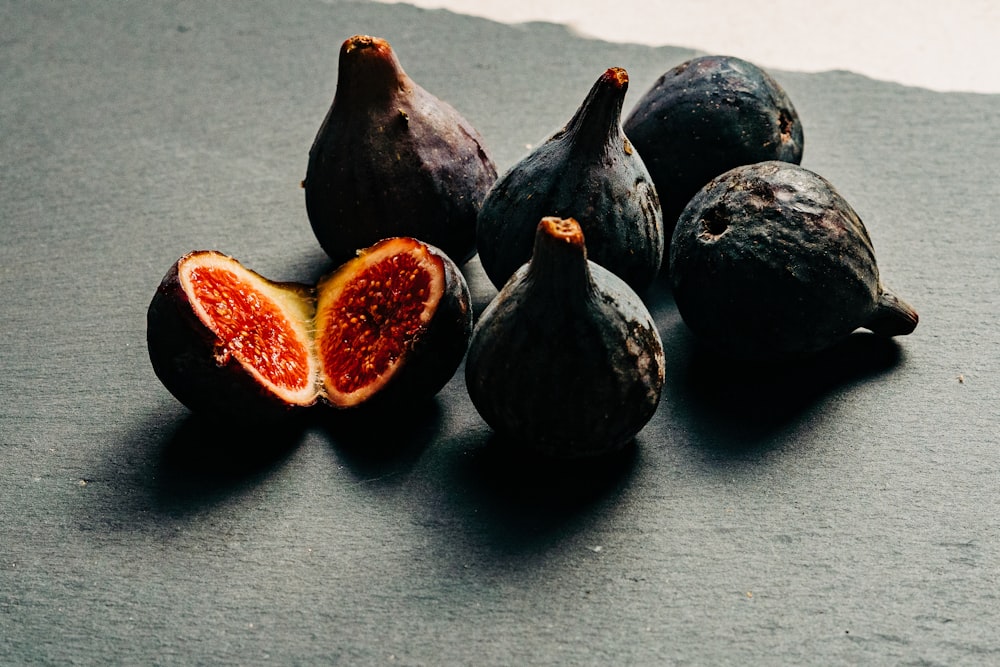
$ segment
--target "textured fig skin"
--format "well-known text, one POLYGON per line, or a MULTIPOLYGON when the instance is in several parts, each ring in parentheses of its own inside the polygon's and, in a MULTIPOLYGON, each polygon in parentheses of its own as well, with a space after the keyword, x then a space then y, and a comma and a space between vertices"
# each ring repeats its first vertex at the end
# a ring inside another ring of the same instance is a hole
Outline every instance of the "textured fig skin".
POLYGON ((538 221, 545 216, 574 217, 584 229, 590 259, 619 275, 637 291, 647 288, 659 272, 663 258, 664 228, 657 192, 642 159, 628 141, 621 126, 621 109, 628 85, 628 75, 622 68, 610 68, 597 80, 568 124, 507 171, 491 188, 479 214, 477 225, 479 256, 487 276, 498 289, 531 257, 538 221))
POLYGON ((579 459, 613 453, 628 445, 656 411, 664 380, 664 359, 661 341, 653 319, 635 292, 614 274, 588 259, 576 221, 547 218, 539 225, 533 258, 513 275, 483 312, 474 329, 465 366, 466 386, 472 402, 485 421, 508 445, 558 460, 579 459), (547 220, 576 226, 576 237, 545 228, 547 220))
POLYGON ((675 221, 692 196, 711 179, 736 166, 771 160, 801 163, 804 137, 801 121, 788 95, 768 73, 751 63, 735 57, 713 55, 692 59, 667 70, 637 102, 624 123, 624 130, 645 162, 660 197, 668 250, 675 221))
POLYGON ((307 211, 313 231, 324 250, 338 264, 348 260, 358 248, 367 247, 382 239, 397 236, 413 236, 440 248, 461 265, 475 254, 475 224, 480 205, 498 173, 481 136, 455 109, 422 88, 406 75, 389 44, 383 39, 360 35, 347 39, 341 47, 336 95, 311 147, 304 186, 307 211))
MULTIPOLYGON (((444 271, 444 291, 432 318, 414 338, 406 353, 406 357, 388 382, 373 396, 360 405, 344 407, 335 405, 324 396, 321 402, 339 410, 373 412, 383 412, 400 408, 410 408, 435 396, 453 377, 465 356, 473 327, 473 309, 470 289, 456 262, 440 249, 410 237, 401 237, 390 241, 423 245, 444 271)), ((322 291, 326 282, 335 279, 339 272, 352 270, 349 262, 321 281, 316 290, 322 291)))
MULTIPOLYGON (((216 251, 195 251, 184 256, 172 265, 156 290, 147 311, 147 347, 154 372, 169 392, 192 412, 247 422, 274 422, 302 414, 302 410, 309 406, 291 404, 264 387, 233 357, 229 357, 220 365, 216 359, 217 337, 198 317, 180 282, 179 268, 186 258, 202 253, 212 253, 216 251)), ((295 292, 311 304, 313 292, 309 286, 293 283, 278 283, 260 278, 272 285, 295 292)))
POLYGON ((917 312, 882 285, 869 233, 855 211, 826 179, 800 166, 777 160, 734 168, 709 182, 691 201, 678 220, 671 244, 670 275, 676 303, 683 320, 712 353, 749 361, 781 361, 805 357, 830 346, 862 327, 884 336, 910 334, 918 323, 917 312))

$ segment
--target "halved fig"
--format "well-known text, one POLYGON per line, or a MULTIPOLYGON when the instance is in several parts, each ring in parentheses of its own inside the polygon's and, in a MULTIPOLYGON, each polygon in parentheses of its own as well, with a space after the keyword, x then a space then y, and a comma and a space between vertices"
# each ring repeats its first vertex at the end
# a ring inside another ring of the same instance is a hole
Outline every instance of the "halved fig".
POLYGON ((271 281, 242 266, 237 260, 213 250, 187 253, 170 268, 153 297, 147 315, 147 342, 154 371, 170 392, 194 412, 269 421, 320 403, 346 408, 395 400, 414 402, 434 396, 450 379, 463 358, 472 329, 471 297, 459 267, 440 250, 411 238, 391 238, 363 251, 315 286, 271 281))
POLYGON ((273 282, 243 267, 237 260, 216 251, 195 251, 182 256, 168 271, 154 295, 147 314, 147 344, 154 372, 173 395, 194 412, 273 416, 315 403, 318 365, 312 350, 311 334, 315 300, 312 289, 305 285, 273 282))
POLYGON ((438 248, 407 237, 398 237, 383 241, 362 252, 319 283, 316 318, 316 350, 322 370, 322 394, 336 407, 354 407, 378 397, 378 403, 433 396, 448 382, 462 361, 472 330, 471 295, 467 284, 456 263, 438 248))

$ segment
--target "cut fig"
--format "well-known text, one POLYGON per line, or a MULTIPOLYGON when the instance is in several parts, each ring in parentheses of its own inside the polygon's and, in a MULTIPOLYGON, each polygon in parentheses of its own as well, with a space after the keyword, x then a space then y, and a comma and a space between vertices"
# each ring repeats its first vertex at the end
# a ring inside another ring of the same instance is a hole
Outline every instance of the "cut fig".
POLYGON ((472 331, 471 301, 467 285, 457 266, 442 251, 411 238, 389 238, 360 253, 314 287, 300 284, 273 282, 242 266, 237 260, 214 251, 191 252, 176 262, 166 274, 150 304, 147 321, 147 343, 154 371, 171 393, 194 412, 260 420, 277 419, 318 403, 343 408, 400 400, 414 402, 431 397, 445 385, 460 364, 472 331))
POLYGON ((363 252, 319 283, 316 318, 316 348, 322 371, 322 395, 336 407, 352 407, 378 398, 379 403, 430 396, 437 393, 453 375, 463 358, 472 330, 471 293, 456 263, 438 249, 411 238, 396 238, 382 242, 363 252))

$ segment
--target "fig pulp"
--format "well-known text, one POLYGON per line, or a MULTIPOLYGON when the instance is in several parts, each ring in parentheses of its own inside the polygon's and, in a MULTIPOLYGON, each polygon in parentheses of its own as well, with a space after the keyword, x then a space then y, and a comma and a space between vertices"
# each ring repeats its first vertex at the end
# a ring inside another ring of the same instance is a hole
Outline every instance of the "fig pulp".
POLYGON ((475 254, 475 221, 485 194, 496 178, 496 168, 485 147, 482 137, 454 108, 420 87, 404 72, 388 41, 360 34, 346 40, 340 49, 338 79, 334 99, 311 147, 304 186, 307 211, 311 226, 321 246, 336 263, 346 261, 359 248, 369 246, 384 238, 398 236, 416 237, 441 249, 461 265, 475 254))
POLYGON ((672 239, 669 270, 677 308, 684 321, 712 352, 746 360, 765 361, 801 358, 828 347, 862 327, 884 337, 912 333, 919 319, 916 312, 881 283, 870 236, 859 216, 826 179, 800 166, 776 160, 734 168, 714 179, 698 192, 680 216, 672 239))
POLYGON ((655 413, 664 381, 664 356, 661 341, 653 319, 635 292, 615 274, 587 259, 583 233, 576 220, 546 217, 538 224, 532 258, 515 273, 483 312, 473 332, 465 367, 467 388, 472 402, 487 424, 510 444, 556 459, 585 458, 618 451, 630 442, 655 413))
POLYGON ((531 257, 538 222, 543 216, 572 217, 579 222, 587 238, 589 258, 615 273, 636 290, 646 289, 658 273, 663 259, 664 233, 659 201, 647 169, 623 132, 620 115, 629 77, 623 68, 610 68, 597 80, 568 124, 511 168, 491 188, 479 214, 477 226, 480 260, 487 275, 498 289, 531 257))
POLYGON ((712 178, 736 166, 770 160, 801 162, 803 147, 803 128, 797 112, 785 91, 769 74, 755 65, 739 58, 714 55, 692 59, 672 68, 662 75, 636 104, 624 123, 624 130, 647 166, 660 198, 668 248, 677 218, 692 196, 712 178))
POLYGON ((471 300, 466 283, 454 262, 438 249, 411 238, 389 238, 358 254, 315 286, 273 282, 248 269, 231 257, 212 251, 191 252, 178 260, 165 275, 147 311, 147 345, 154 371, 169 391, 194 412, 253 420, 278 418, 319 403, 341 408, 414 402, 435 395, 454 374, 464 355, 472 328, 471 300))

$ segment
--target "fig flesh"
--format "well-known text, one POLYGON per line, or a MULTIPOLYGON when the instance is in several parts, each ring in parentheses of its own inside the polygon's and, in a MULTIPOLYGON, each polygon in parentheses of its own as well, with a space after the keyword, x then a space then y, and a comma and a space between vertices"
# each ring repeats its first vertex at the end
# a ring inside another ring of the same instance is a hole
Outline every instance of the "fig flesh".
POLYGON ((806 357, 832 345, 861 327, 886 337, 911 333, 919 322, 917 313, 882 284, 869 234, 859 216, 828 180, 798 165, 776 160, 734 168, 709 182, 694 197, 680 216, 672 239, 669 270, 677 308, 683 320, 713 353, 750 361, 778 361, 806 357))
POLYGON ((626 137, 621 126, 621 108, 629 84, 626 70, 612 67, 601 75, 567 124, 505 173, 491 188, 479 214, 477 225, 479 255, 485 272, 496 287, 500 289, 513 273, 531 257, 538 221, 545 216, 572 217, 578 221, 586 235, 589 259, 614 272, 636 290, 646 289, 659 272, 663 257, 664 236, 663 221, 657 194, 645 165, 626 137))
POLYGON ((456 371, 464 354, 472 329, 471 301, 467 285, 454 262, 441 251, 410 237, 395 237, 375 244, 316 285, 271 282, 223 253, 197 250, 182 257, 170 268, 156 292, 147 313, 147 345, 154 371, 169 391, 193 412, 256 421, 277 420, 318 404, 344 408, 420 401, 436 394, 456 371))
POLYGON ((801 163, 803 149, 803 128, 798 114, 786 92, 768 73, 752 63, 735 57, 711 55, 689 60, 670 69, 640 98, 624 122, 624 130, 647 166, 660 198, 668 248, 676 220, 692 196, 712 178, 736 166, 771 160, 801 163))
POLYGON ((496 178, 496 168, 479 133, 451 106, 416 84, 403 70, 388 41, 359 34, 346 40, 340 49, 338 77, 334 99, 311 147, 304 187, 308 219, 321 246, 336 263, 346 261, 357 248, 370 246, 382 238, 398 236, 412 236, 440 248, 461 265, 475 254, 475 219, 487 191, 496 178))
POLYGON ((653 416, 664 384, 664 353, 655 322, 636 293, 614 273, 587 259, 583 234, 576 220, 546 217, 538 224, 532 259, 515 273, 481 315, 472 335, 465 370, 467 388, 472 402, 487 424, 508 444, 557 460, 586 458, 612 453, 625 447, 653 416))

